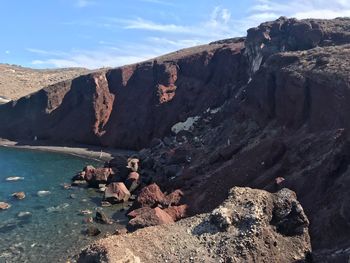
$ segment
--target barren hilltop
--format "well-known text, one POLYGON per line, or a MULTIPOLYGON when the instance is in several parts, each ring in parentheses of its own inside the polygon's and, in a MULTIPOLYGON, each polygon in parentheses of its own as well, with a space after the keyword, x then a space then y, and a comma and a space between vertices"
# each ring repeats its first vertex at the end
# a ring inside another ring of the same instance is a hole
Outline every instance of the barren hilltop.
POLYGON ((89 70, 84 68, 73 68, 51 69, 35 69, 23 67, 15 65, 4 64, 0 64, 0 104, 1 102, 1 98, 11 100, 17 99, 39 90, 42 88, 55 83, 76 77, 89 72, 89 70))

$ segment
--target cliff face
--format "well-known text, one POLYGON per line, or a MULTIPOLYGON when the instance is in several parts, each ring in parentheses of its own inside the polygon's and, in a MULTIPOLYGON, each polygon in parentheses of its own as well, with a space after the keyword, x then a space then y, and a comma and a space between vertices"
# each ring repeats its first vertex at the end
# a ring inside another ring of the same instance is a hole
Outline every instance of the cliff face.
POLYGON ((35 135, 39 139, 57 141, 67 141, 132 149, 139 149, 148 145, 153 138, 168 134, 173 124, 190 116, 199 114, 208 108, 220 106, 232 93, 234 89, 247 81, 247 77, 245 73, 245 62, 242 56, 243 42, 233 42, 225 44, 213 44, 196 48, 184 50, 149 62, 89 74, 70 81, 62 82, 48 87, 32 95, 0 107, 0 119, 7 123, 0 128, 0 136, 12 139, 33 139, 35 135))

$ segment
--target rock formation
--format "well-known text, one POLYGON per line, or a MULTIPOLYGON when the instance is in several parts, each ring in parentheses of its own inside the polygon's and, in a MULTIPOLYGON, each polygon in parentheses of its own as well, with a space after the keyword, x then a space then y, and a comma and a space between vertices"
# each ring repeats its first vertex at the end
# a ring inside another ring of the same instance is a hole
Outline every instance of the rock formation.
POLYGON ((284 188, 275 194, 271 194, 265 191, 246 188, 233 188, 225 202, 211 213, 207 214, 202 214, 182 220, 176 223, 141 229, 131 234, 115 235, 98 241, 80 253, 78 262, 301 262, 306 260, 309 256, 311 249, 309 237, 307 229, 308 221, 293 192, 284 188))

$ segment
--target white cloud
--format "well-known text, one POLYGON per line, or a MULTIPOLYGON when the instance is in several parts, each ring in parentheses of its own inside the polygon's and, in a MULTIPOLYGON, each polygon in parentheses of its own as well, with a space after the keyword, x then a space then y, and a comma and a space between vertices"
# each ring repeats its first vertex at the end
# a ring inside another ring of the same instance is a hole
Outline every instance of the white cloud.
POLYGON ((96 4, 97 3, 91 0, 76 0, 76 6, 81 8, 96 4))
POLYGON ((171 33, 191 33, 190 28, 183 26, 172 24, 162 24, 140 18, 135 18, 137 19, 124 19, 126 20, 118 19, 114 19, 114 21, 118 23, 118 22, 122 24, 124 29, 137 29, 142 30, 155 31, 171 33))
POLYGON ((321 18, 328 19, 345 16, 350 16, 350 0, 335 0, 331 1, 327 0, 307 0, 309 1, 301 0, 288 1, 266 0, 256 0, 256 4, 252 6, 251 11, 253 16, 263 19, 270 17, 272 17, 268 15, 275 14, 279 16, 283 15, 290 17, 294 17, 299 19, 312 18, 321 18))
MULTIPOLYGON (((99 21, 71 22, 66 25, 95 27, 102 28, 106 30, 116 29, 147 31, 148 33, 142 42, 133 43, 117 42, 102 40, 98 41, 98 47, 93 50, 72 50, 68 52, 56 51, 51 51, 29 48, 26 51, 37 54, 38 58, 32 61, 33 65, 44 67, 80 67, 97 68, 107 66, 118 66, 138 62, 158 56, 179 49, 202 44, 221 39, 245 35, 248 28, 254 27, 267 20, 274 20, 281 16, 301 18, 332 18, 342 16, 350 16, 350 0, 296 0, 292 1, 280 0, 254 0, 253 4, 243 15, 243 17, 238 19, 233 16, 228 8, 221 6, 214 7, 207 20, 189 24, 173 21, 182 21, 175 19, 167 19, 171 22, 163 23, 139 17, 131 19, 107 18, 103 18, 99 21)), ((155 4, 165 4, 170 2, 163 0, 139 0, 145 2, 151 2, 155 4)), ((88 0, 81 0, 77 2, 81 8, 94 2, 88 0)))

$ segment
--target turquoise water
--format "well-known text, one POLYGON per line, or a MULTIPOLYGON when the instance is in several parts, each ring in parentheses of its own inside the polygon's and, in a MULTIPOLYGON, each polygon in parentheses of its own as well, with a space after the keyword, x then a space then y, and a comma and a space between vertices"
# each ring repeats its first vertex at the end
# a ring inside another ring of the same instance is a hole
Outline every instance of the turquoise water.
MULTIPOLYGON (((72 176, 83 167, 90 164, 98 166, 102 164, 94 161, 62 154, 5 148, 0 147, 0 201, 11 203, 11 208, 0 212, 0 262, 64 262, 70 255, 78 253, 80 249, 96 238, 85 236, 84 231, 88 225, 82 221, 88 216, 81 215, 78 211, 87 209, 94 211, 98 209, 102 196, 93 189, 75 188, 67 190, 62 187, 62 183, 69 183, 72 176), (24 190, 26 198, 22 200, 15 200, 10 194, 24 190), (11 176, 23 177, 23 180, 10 182, 5 179, 11 176), (41 197, 37 195, 37 191, 50 191, 49 195, 41 197), (19 212, 30 212, 32 216, 18 217, 19 212)), ((102 209, 115 220, 115 224, 108 226, 94 223, 103 232, 110 232, 126 224, 126 219, 120 210, 120 206, 115 206, 102 209)))

